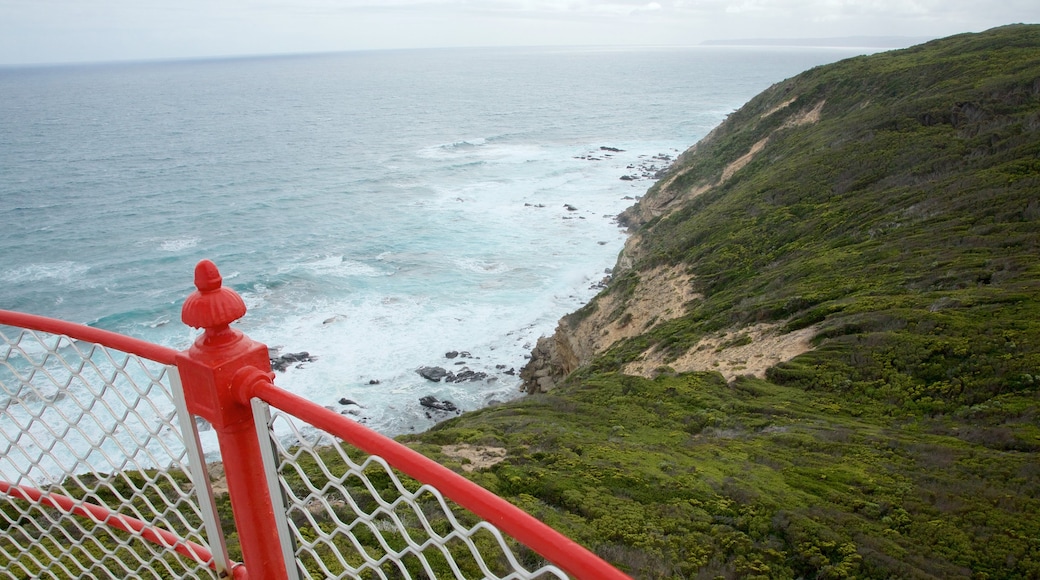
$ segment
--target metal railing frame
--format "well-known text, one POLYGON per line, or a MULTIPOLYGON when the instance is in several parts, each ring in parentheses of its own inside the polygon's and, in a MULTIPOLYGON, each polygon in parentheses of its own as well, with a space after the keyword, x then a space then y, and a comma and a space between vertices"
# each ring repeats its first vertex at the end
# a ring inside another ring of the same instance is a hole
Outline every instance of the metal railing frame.
POLYGON ((29 487, 0 482, 0 493, 91 519, 122 530, 138 532, 144 539, 172 548, 180 555, 209 563, 220 577, 281 580, 298 577, 277 480, 273 481, 273 456, 269 438, 267 404, 329 433, 368 454, 382 457, 391 467, 431 487, 578 579, 617 580, 629 578, 594 554, 517 507, 458 474, 411 449, 341 415, 274 386, 267 347, 229 326, 247 312, 240 295, 224 285, 215 264, 205 259, 195 267, 195 290, 182 307, 182 322, 204 331, 189 349, 181 352, 112 332, 35 315, 0 310, 0 324, 53 334, 99 344, 168 366, 198 501, 211 547, 200 546, 134 518, 113 513, 108 509, 29 487), (197 416, 213 425, 224 465, 233 516, 241 547, 243 563, 229 562, 195 422, 197 416))

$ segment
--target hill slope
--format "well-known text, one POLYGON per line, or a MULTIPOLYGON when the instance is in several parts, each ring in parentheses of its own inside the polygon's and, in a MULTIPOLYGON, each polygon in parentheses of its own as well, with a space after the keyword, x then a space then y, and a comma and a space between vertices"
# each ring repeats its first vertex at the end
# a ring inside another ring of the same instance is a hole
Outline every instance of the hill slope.
POLYGON ((689 151, 622 217, 633 230, 609 287, 583 309, 564 318, 554 336, 541 341, 523 375, 532 397, 463 416, 410 439, 420 450, 450 461, 441 445, 463 443, 507 449, 506 461, 472 472, 478 482, 528 508, 638 578, 739 577, 1040 577, 1040 239, 1040 26, 1015 25, 819 67, 763 91, 689 151))

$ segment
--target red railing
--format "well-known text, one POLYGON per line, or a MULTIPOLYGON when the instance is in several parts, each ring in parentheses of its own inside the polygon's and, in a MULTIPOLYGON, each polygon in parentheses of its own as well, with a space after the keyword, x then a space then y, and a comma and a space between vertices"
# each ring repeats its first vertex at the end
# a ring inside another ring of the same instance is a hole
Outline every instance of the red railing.
MULTIPOLYGON (((247 313, 242 298, 225 286, 214 263, 202 260, 195 269, 196 292, 189 296, 182 307, 182 321, 204 332, 187 351, 180 352, 114 333, 43 317, 0 310, 0 324, 54 334, 101 345, 176 368, 188 413, 212 424, 220 448, 235 525, 241 547, 243 564, 230 566, 235 578, 286 580, 295 564, 285 560, 284 539, 275 532, 287 517, 272 501, 269 470, 264 469, 264 445, 258 436, 253 400, 260 400, 334 436, 364 452, 383 458, 391 467, 436 490, 578 579, 605 580, 629 578, 594 554, 503 499, 420 454, 345 417, 274 386, 267 346, 252 340, 229 325, 247 313)), ((110 509, 28 487, 3 483, 0 492, 20 500, 42 503, 70 514, 87 517, 107 525, 138 533, 144 539, 167 546, 186 557, 213 562, 209 548, 179 539, 174 535, 134 518, 111 513, 110 509)))

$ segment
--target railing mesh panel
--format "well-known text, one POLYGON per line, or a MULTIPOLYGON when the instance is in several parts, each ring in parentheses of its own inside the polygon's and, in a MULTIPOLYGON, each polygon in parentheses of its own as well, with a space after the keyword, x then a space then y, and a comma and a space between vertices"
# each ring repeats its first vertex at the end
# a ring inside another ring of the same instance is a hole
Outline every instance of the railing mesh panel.
POLYGON ((565 572, 545 563, 541 557, 502 534, 495 527, 443 497, 438 490, 400 474, 381 457, 366 454, 325 432, 301 423, 285 413, 272 409, 271 429, 278 463, 277 469, 302 578, 417 579, 567 579, 565 572))
POLYGON ((147 541, 152 529, 165 529, 175 537, 204 546, 202 515, 195 499, 185 448, 170 388, 170 370, 164 365, 90 343, 79 342, 62 336, 0 326, 0 478, 5 492, 0 493, 0 578, 216 578, 209 564, 176 554, 169 535, 147 541), (126 526, 135 520, 140 527, 126 526))

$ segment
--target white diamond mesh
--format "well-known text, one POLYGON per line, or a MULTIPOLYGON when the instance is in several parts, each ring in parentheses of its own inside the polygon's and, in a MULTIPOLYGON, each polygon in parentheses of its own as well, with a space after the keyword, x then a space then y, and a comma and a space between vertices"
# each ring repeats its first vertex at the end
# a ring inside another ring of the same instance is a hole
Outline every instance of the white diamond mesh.
MULTIPOLYGON (((214 560, 174 553, 191 545, 207 546, 204 519, 197 497, 184 436, 192 421, 187 415, 179 423, 171 381, 179 389, 174 368, 97 344, 46 333, 0 326, 0 578, 216 578, 214 560), (174 540, 153 537, 153 530, 167 531, 174 540)), ((277 491, 284 496, 285 521, 300 577, 368 579, 567 579, 565 573, 479 518, 445 498, 439 490, 402 475, 379 456, 367 455, 331 435, 275 410, 268 425, 275 456, 277 491)))
POLYGON ((194 493, 182 436, 177 421, 169 384, 170 369, 163 365, 92 343, 79 342, 63 336, 0 326, 0 480, 13 488, 0 495, 0 578, 216 578, 209 564, 175 554, 171 547, 145 540, 142 531, 125 532, 107 524, 118 518, 135 518, 145 525, 167 530, 181 539, 205 546, 202 518, 194 493), (109 509, 112 515, 74 515, 67 512, 93 505, 109 509), (35 489, 43 494, 41 501, 27 501, 24 495, 35 489), (50 502, 68 498, 71 508, 59 509, 50 502))
POLYGON ((302 426, 285 412, 273 411, 271 424, 278 461, 278 473, 286 503, 289 526, 296 546, 296 557, 302 577, 379 579, 400 578, 567 579, 565 573, 541 559, 538 555, 502 535, 496 528, 446 499, 438 490, 398 473, 380 456, 367 455, 329 434, 309 426, 302 426))

